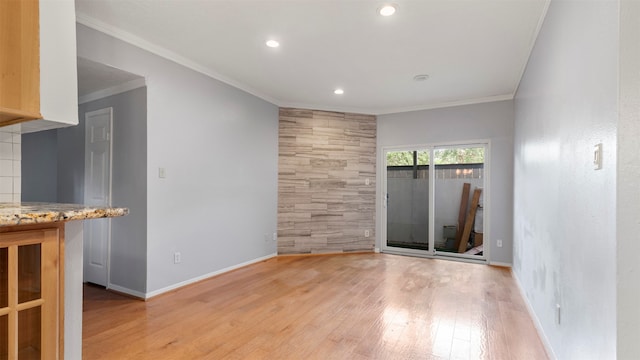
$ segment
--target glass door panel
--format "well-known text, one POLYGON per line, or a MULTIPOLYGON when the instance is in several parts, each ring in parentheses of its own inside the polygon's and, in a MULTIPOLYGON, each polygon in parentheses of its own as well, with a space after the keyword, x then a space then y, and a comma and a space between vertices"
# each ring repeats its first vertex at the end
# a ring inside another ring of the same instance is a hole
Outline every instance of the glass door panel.
POLYGON ((24 310, 18 312, 18 359, 41 359, 41 309, 39 305, 35 307, 24 310))
POLYGON ((9 335, 8 328, 9 321, 8 320, 9 314, 0 316, 0 359, 8 359, 9 352, 8 345, 8 339, 9 335))
POLYGON ((18 304, 41 298, 41 243, 36 244, 24 245, 18 247, 18 263, 19 267, 18 274, 18 304))
POLYGON ((429 238, 429 172, 430 150, 410 150, 408 151, 389 151, 385 153, 386 169, 386 248, 410 249, 426 251, 430 251, 429 238))
POLYGON ((0 308, 3 313, 0 317, 0 359, 8 359, 9 351, 8 346, 9 328, 8 330, 9 319, 9 315, 7 314, 9 303, 8 304, 9 295, 8 272, 9 265, 8 262, 8 248, 3 246, 0 250, 0 308))
POLYGON ((8 284, 8 247, 4 247, 0 249, 0 309, 8 307, 8 293, 9 289, 8 284))
POLYGON ((435 195, 434 204, 434 241, 436 253, 447 253, 455 256, 484 258, 483 237, 484 230, 483 211, 483 190, 485 186, 485 172, 484 167, 486 150, 485 145, 470 145, 464 146, 438 147, 434 149, 433 158, 435 174, 434 179, 435 195))

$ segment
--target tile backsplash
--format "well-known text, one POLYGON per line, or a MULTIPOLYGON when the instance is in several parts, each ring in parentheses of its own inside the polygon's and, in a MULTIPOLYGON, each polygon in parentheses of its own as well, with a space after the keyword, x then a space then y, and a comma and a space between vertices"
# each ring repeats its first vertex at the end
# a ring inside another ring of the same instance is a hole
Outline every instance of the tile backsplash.
POLYGON ((0 202, 21 202, 21 142, 20 125, 14 125, 12 126, 0 127, 0 202))

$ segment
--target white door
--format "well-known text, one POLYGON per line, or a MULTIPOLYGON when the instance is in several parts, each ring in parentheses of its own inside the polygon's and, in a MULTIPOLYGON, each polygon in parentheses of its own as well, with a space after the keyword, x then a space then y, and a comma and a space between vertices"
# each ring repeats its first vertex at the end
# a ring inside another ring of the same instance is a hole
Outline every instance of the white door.
MULTIPOLYGON (((112 107, 85 113, 85 184, 84 201, 87 206, 111 206, 111 183, 112 107)), ((108 285, 111 219, 97 219, 84 222, 84 281, 104 286, 108 285)))

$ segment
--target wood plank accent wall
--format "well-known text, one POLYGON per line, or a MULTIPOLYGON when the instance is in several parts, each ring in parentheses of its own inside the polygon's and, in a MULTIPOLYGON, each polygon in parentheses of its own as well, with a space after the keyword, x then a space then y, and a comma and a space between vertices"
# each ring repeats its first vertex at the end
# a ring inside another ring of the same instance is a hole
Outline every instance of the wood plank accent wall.
POLYGON ((299 109, 281 108, 279 116, 278 225, 278 254, 320 253, 334 253, 360 251, 374 251, 375 212, 376 116, 299 109), (369 237, 365 237, 365 230, 369 231, 369 237), (367 186, 366 179, 370 182, 367 186))

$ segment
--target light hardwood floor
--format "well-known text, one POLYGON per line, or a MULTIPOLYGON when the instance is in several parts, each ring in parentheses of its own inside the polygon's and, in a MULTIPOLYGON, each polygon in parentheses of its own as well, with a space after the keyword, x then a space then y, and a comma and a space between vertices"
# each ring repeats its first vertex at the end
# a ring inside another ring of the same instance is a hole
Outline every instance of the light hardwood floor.
POLYGON ((145 302, 114 294, 95 287, 85 285, 83 359, 543 359, 547 357, 509 269, 467 263, 379 254, 350 254, 342 255, 280 257, 246 267, 157 297, 145 302))

